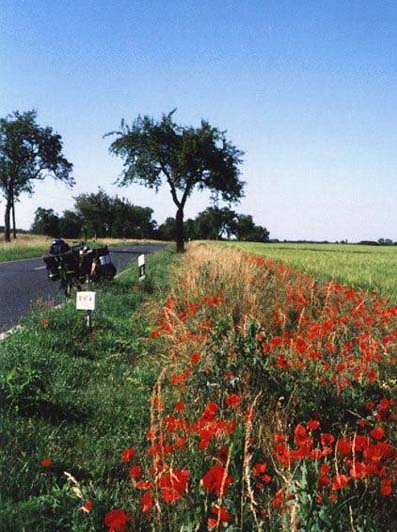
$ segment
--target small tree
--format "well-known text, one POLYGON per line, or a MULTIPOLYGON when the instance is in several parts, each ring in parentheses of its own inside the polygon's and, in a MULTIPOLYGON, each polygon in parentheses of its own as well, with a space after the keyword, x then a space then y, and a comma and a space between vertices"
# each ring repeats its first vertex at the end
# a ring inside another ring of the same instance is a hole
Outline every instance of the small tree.
POLYGON ((60 220, 59 216, 55 213, 53 209, 46 209, 38 207, 35 212, 34 222, 31 227, 31 230, 33 233, 46 235, 56 237, 60 236, 60 220))
POLYGON ((197 215, 195 222, 196 231, 198 238, 205 239, 212 239, 216 240, 224 238, 229 239, 234 233, 236 224, 238 217, 237 213, 227 207, 220 208, 218 207, 209 207, 197 215))
POLYGON ((83 223, 82 219, 74 212, 70 210, 65 210, 62 215, 59 219, 59 235, 64 238, 77 238, 81 237, 82 233, 82 229, 83 223))
POLYGON ((235 234, 238 240, 253 241, 264 242, 268 242, 270 234, 266 228, 255 224, 251 215, 240 214, 237 218, 237 222, 235 228, 235 234))
POLYGON ((173 120, 174 110, 157 122, 148 116, 138 117, 129 127, 123 119, 120 130, 106 134, 117 136, 109 148, 111 153, 124 159, 124 171, 117 181, 120 186, 126 186, 135 182, 157 191, 163 182, 168 183, 173 201, 177 207, 176 218, 176 237, 177 251, 184 251, 184 237, 183 224, 185 203, 195 188, 211 190, 214 200, 220 195, 224 201, 236 202, 241 198, 244 184, 239 178, 239 167, 243 153, 226 139, 226 132, 218 130, 205 121, 201 121, 201 126, 197 128, 178 125, 173 120))
POLYGON ((71 176, 72 164, 66 160, 62 153, 62 145, 61 136, 53 132, 52 127, 40 127, 36 122, 37 114, 35 110, 23 113, 15 112, 5 118, 0 118, 0 189, 6 201, 5 212, 5 224, 4 237, 5 241, 10 241, 10 212, 15 209, 15 202, 24 191, 32 195, 35 181, 45 179, 48 175, 69 185, 73 185, 74 181, 71 176))

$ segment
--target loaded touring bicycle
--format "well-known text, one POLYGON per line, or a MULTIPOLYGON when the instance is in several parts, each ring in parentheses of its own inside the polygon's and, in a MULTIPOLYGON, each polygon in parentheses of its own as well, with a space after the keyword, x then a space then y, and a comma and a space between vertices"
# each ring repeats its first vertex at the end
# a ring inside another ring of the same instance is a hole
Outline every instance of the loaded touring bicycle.
POLYGON ((82 244, 70 247, 63 239, 55 239, 50 247, 49 254, 43 257, 47 269, 48 279, 53 281, 60 280, 62 289, 64 290, 66 296, 70 297, 73 287, 79 289, 86 283, 102 280, 109 280, 113 279, 117 271, 112 261, 108 247, 90 248, 82 244))

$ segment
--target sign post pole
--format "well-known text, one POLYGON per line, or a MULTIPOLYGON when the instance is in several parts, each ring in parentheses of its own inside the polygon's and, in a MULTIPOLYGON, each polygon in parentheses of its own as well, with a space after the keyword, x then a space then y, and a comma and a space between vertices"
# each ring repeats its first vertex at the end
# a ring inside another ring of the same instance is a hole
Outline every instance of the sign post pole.
POLYGON ((87 310, 87 327, 90 333, 92 330, 92 312, 91 310, 87 310))
POLYGON ((143 254, 138 256, 139 277, 139 281, 141 281, 145 279, 145 255, 143 254))

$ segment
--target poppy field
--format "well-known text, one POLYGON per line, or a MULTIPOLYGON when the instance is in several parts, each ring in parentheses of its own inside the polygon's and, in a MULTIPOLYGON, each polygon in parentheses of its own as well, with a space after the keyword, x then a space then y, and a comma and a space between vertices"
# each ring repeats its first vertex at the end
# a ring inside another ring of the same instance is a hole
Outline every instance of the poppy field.
POLYGON ((173 270, 173 280, 157 299, 144 299, 133 316, 145 316, 147 323, 139 339, 149 357, 143 362, 153 368, 150 392, 141 393, 140 412, 134 424, 125 426, 121 437, 116 432, 105 455, 112 465, 109 471, 103 462, 102 474, 90 474, 90 466, 95 469, 95 458, 79 457, 79 467, 67 470, 62 483, 58 475, 60 457, 42 448, 39 478, 47 490, 55 478, 67 497, 69 530, 123 532, 138 530, 209 530, 318 531, 322 530, 389 531, 397 521, 396 498, 396 384, 397 306, 377 294, 333 281, 323 282, 284 263, 222 247, 194 243, 173 270))
POLYGON ((397 515, 394 504, 396 476, 395 395, 396 373, 397 307, 375 295, 333 282, 319 284, 311 277, 280 263, 233 251, 196 246, 190 250, 176 274, 175 288, 158 314, 158 325, 150 334, 167 361, 153 390, 150 407, 150 421, 143 448, 126 449, 121 457, 131 482, 131 499, 111 510, 105 519, 109 531, 134 529, 139 521, 138 529, 169 530, 390 530, 390 523, 397 522, 397 515))

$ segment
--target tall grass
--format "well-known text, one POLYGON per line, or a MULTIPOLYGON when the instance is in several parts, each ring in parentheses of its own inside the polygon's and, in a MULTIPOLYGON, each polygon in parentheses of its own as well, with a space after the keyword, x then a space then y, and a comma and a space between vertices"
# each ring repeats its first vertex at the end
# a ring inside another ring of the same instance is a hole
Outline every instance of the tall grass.
MULTIPOLYGON (((47 253, 51 244, 53 238, 42 235, 23 234, 19 235, 9 243, 4 242, 2 233, 0 235, 0 262, 37 257, 47 253)), ((87 245, 96 246, 106 244, 110 246, 115 245, 143 245, 151 243, 161 243, 157 240, 143 239, 128 240, 119 238, 102 238, 97 241, 89 241, 87 245)), ((71 245, 78 243, 80 240, 65 239, 71 245)))
POLYGON ((52 238, 41 235, 28 235, 24 234, 18 235, 16 239, 12 239, 10 243, 4 242, 3 235, 0 233, 0 262, 11 260, 15 260, 39 256, 47 252, 52 238))

